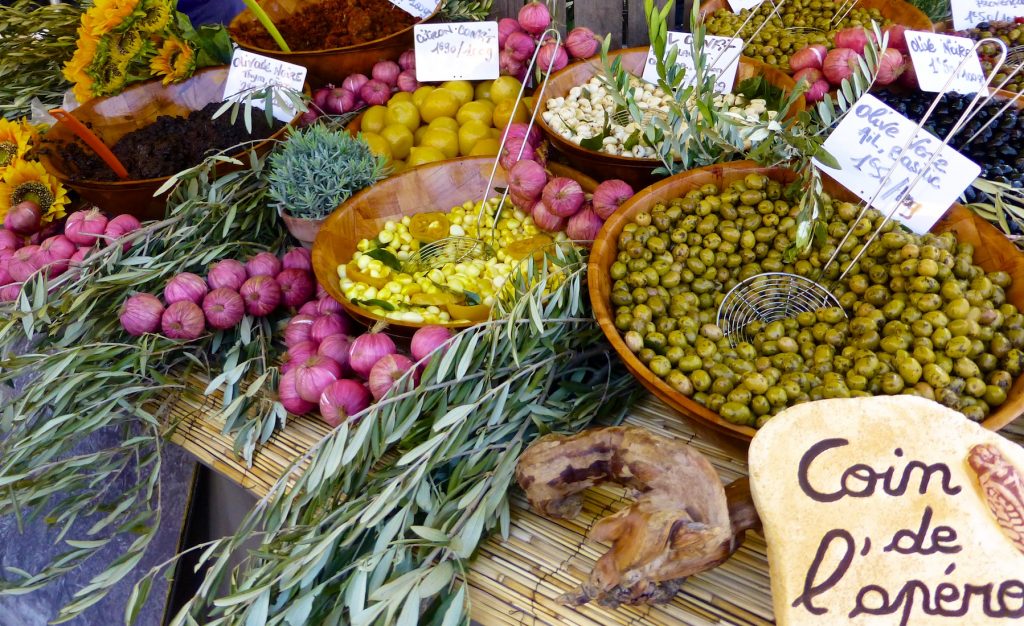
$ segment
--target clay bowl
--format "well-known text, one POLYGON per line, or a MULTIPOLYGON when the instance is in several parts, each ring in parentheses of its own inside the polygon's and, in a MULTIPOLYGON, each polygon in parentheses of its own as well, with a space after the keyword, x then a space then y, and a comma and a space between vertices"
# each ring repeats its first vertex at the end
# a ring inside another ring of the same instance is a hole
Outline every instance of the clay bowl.
MULTIPOLYGON (((569 65, 551 77, 542 97, 536 103, 538 108, 537 123, 543 133, 554 148, 564 156, 566 160, 576 168, 600 179, 623 179, 636 189, 643 188, 662 177, 652 174, 653 170, 661 166, 661 161, 612 155, 588 149, 566 139, 552 129, 543 119, 548 99, 567 96, 571 88, 584 84, 604 70, 599 56, 569 65)), ((741 57, 737 73, 735 84, 753 76, 762 75, 772 84, 787 92, 795 88, 793 80, 782 72, 755 60, 741 57)), ((609 62, 621 56, 623 69, 635 75, 641 75, 648 52, 648 47, 638 47, 609 52, 609 62)), ((791 109, 790 114, 794 115, 805 109, 805 100, 801 97, 791 109)))
MULTIPOLYGON (((200 110, 210 103, 221 101, 228 72, 228 66, 205 68, 181 84, 162 85, 159 79, 133 85, 117 96, 94 99, 74 110, 71 114, 87 125, 110 147, 126 134, 149 125, 162 115, 184 116, 193 111, 200 110)), ((117 181, 70 180, 74 168, 63 160, 56 150, 50 149, 39 157, 43 165, 59 179, 61 183, 77 192, 82 198, 111 213, 129 213, 141 219, 158 219, 163 217, 166 207, 167 196, 153 197, 155 193, 170 177, 117 181)), ((60 143, 77 141, 76 137, 65 125, 57 124, 46 133, 46 143, 60 143)), ((265 154, 276 140, 283 138, 287 126, 283 126, 271 136, 252 145, 258 154, 265 154)), ((218 172, 225 173, 233 169, 230 165, 218 166, 218 172)), ((249 148, 232 155, 237 158, 244 157, 249 148)))
MULTIPOLYGON (((588 266, 588 285, 594 313, 604 333, 633 375, 651 392, 679 412, 705 436, 735 451, 744 452, 756 430, 730 423, 714 412, 677 392, 656 376, 628 349, 614 324, 610 295, 612 285, 609 270, 616 257, 616 243, 623 228, 638 212, 650 210, 656 203, 669 201, 705 184, 711 183, 723 187, 751 173, 765 173, 784 184, 796 179, 793 171, 781 168, 761 168, 750 160, 692 170, 664 180, 637 193, 608 219, 594 242, 588 266)), ((1007 301, 1024 308, 1024 256, 1003 234, 982 218, 957 203, 935 226, 931 232, 954 231, 961 242, 973 243, 975 250, 974 262, 988 271, 1003 270, 1010 273, 1013 283, 1006 293, 1007 301)), ((1016 379, 1008 393, 1008 400, 989 416, 982 424, 989 429, 998 430, 1016 419, 1024 410, 1024 375, 1016 379)), ((825 190, 840 199, 855 201, 856 197, 829 180, 825 190)))
MULTIPOLYGON (((340 85, 347 76, 354 73, 369 74, 374 64, 383 60, 397 60, 401 53, 413 47, 413 25, 399 31, 375 40, 356 45, 322 50, 283 52, 279 49, 264 49, 236 40, 240 47, 252 52, 308 68, 308 81, 317 86, 328 83, 340 85)), ((274 23, 281 21, 306 4, 312 4, 317 0, 260 0, 259 4, 274 23)), ((232 20, 229 29, 233 34, 244 23, 258 21, 248 8, 232 20)), ((435 17, 442 6, 439 1, 433 13, 418 23, 423 23, 435 17)))
MULTIPOLYGON (((341 292, 337 272, 338 266, 350 262, 359 240, 375 237, 387 221, 426 212, 439 211, 445 212, 467 201, 482 199, 494 162, 492 157, 462 157, 411 168, 361 191, 343 203, 329 216, 320 229, 312 248, 312 265, 319 284, 355 319, 369 325, 379 321, 385 321, 396 334, 411 334, 424 325, 388 319, 374 314, 350 302, 341 292)), ((553 175, 571 177, 579 182, 586 192, 592 192, 597 185, 596 181, 569 168, 556 163, 548 163, 553 175)), ((504 187, 507 183, 505 171, 499 167, 494 179, 494 187, 504 187)), ((470 320, 444 324, 452 328, 462 328, 475 324, 470 320)))

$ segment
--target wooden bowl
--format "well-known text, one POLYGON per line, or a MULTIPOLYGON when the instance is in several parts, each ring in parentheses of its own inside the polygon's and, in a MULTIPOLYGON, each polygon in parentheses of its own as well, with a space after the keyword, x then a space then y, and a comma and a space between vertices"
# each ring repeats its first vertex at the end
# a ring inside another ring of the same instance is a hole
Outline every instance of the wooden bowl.
MULTIPOLYGON (((551 77, 542 97, 535 103, 538 108, 537 124, 552 146, 566 158, 574 167, 599 179, 622 179, 638 190, 663 177, 654 175, 652 171, 662 165, 659 159, 636 158, 613 155, 585 148, 565 138, 550 127, 543 119, 548 99, 567 96, 571 88, 587 83, 591 78, 604 71, 599 57, 593 57, 569 65, 551 77)), ((769 82, 787 93, 796 87, 794 81, 779 70, 755 60, 741 57, 737 73, 735 84, 757 75, 764 75, 769 82)), ((609 61, 621 57, 622 67, 630 73, 640 77, 648 52, 648 47, 638 47, 609 52, 609 61)), ((794 115, 805 109, 805 100, 801 97, 792 108, 789 114, 794 115)))
MULTIPOLYGON (((358 73, 369 75, 373 65, 382 60, 397 60, 404 51, 413 48, 413 25, 399 31, 375 40, 356 45, 322 50, 285 52, 278 49, 263 49, 237 40, 240 47, 251 52, 306 67, 310 84, 318 86, 328 83, 340 85, 349 74, 358 73)), ((260 0, 259 4, 273 21, 277 22, 287 17, 304 5, 316 2, 316 0, 260 0)), ((233 32, 244 23, 258 21, 248 8, 232 20, 228 30, 233 32)), ((433 18, 441 9, 440 1, 433 13, 418 23, 423 23, 433 18)))
MULTIPOLYGON (((162 85, 158 79, 134 85, 118 95, 91 100, 71 113, 88 126, 110 147, 128 133, 150 125, 160 116, 185 116, 214 102, 221 102, 228 73, 228 66, 201 69, 192 78, 180 84, 162 85)), ((56 149, 50 148, 40 155, 40 161, 61 183, 77 192, 82 198, 111 213, 127 213, 143 219, 158 219, 163 217, 166 208, 167 194, 155 198, 154 194, 170 177, 116 181, 70 180, 74 167, 66 163, 56 149)), ((57 144, 78 141, 76 136, 64 125, 58 124, 47 131, 44 142, 57 144)), ((276 133, 251 146, 261 155, 267 152, 275 141, 283 137, 287 126, 283 126, 276 133)), ((218 166, 218 172, 225 173, 234 169, 230 165, 218 166)), ((239 159, 249 152, 247 148, 232 155, 239 159)))
MULTIPOLYGON (((338 266, 350 262, 360 240, 375 237, 389 220, 397 221, 408 215, 436 211, 448 212, 451 208, 467 201, 482 199, 494 162, 493 157, 463 157, 411 168, 361 191, 340 205, 324 222, 313 245, 312 264, 319 284, 357 320, 369 324, 385 320, 398 334, 410 334, 423 325, 393 320, 376 315, 350 302, 341 291, 337 271, 338 266)), ((554 175, 574 178, 589 194, 598 185, 596 181, 560 164, 548 163, 554 175)), ((506 172, 499 167, 494 179, 494 187, 504 187, 507 183, 506 172)), ((469 327, 475 322, 459 321, 444 325, 453 328, 469 327)))
MULTIPOLYGON (((639 192, 621 206, 607 221, 594 242, 588 266, 588 285, 594 313, 604 333, 634 376, 650 391, 678 411, 706 436, 734 450, 744 450, 755 433, 755 429, 730 423, 714 412, 677 392, 655 375, 627 348, 621 335, 614 325, 610 294, 612 283, 609 270, 617 255, 617 240, 624 227, 637 213, 648 210, 657 203, 669 201, 705 184, 711 183, 723 187, 752 173, 763 173, 783 183, 792 182, 797 176, 792 170, 781 168, 762 168, 749 160, 693 170, 671 177, 639 192)), ((955 204, 931 231, 937 233, 953 230, 961 241, 973 244, 975 248, 974 262, 988 271, 1003 270, 1010 273, 1013 283, 1006 293, 1007 300, 1024 311, 1024 255, 1000 232, 985 220, 959 204, 955 204)), ((1016 379, 1008 393, 1007 401, 982 422, 985 427, 996 430, 1006 426, 1024 412, 1024 375, 1016 379)), ((843 200, 858 201, 855 197, 832 181, 827 181, 826 191, 843 200)))
MULTIPOLYGON (((930 19, 917 7, 903 0, 859 0, 854 8, 871 9, 877 9, 882 16, 894 23, 905 26, 909 29, 928 32, 933 32, 933 25, 930 19)), ((723 9, 731 12, 727 0, 706 0, 700 4, 700 16, 703 21, 707 15, 723 9)))

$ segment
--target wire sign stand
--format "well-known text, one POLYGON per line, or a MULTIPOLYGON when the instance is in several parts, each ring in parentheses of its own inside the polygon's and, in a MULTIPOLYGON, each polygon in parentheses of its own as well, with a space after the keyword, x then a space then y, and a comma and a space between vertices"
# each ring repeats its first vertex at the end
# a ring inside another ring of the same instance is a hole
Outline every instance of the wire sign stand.
MULTIPOLYGON (((751 339, 749 328, 751 323, 757 321, 765 323, 793 317, 801 312, 811 312, 828 307, 840 307, 838 300, 831 290, 819 281, 837 260, 841 250, 858 225, 878 198, 897 169, 899 160, 896 158, 870 200, 864 204, 853 223, 828 260, 818 271, 817 280, 787 272, 762 273, 746 279, 735 286, 726 294, 718 309, 716 322, 732 346, 751 339)), ((910 192, 953 138, 993 97, 987 86, 1006 61, 1007 51, 1004 43, 993 38, 979 40, 969 54, 961 61, 901 149, 900 154, 904 153, 916 139, 966 61, 983 43, 990 41, 1001 46, 1000 58, 987 77, 985 89, 979 91, 941 143, 929 156, 923 167, 902 191, 882 221, 832 284, 840 284, 899 209, 913 202, 910 192)), ((1022 69, 1018 65, 1003 83, 1022 69)))

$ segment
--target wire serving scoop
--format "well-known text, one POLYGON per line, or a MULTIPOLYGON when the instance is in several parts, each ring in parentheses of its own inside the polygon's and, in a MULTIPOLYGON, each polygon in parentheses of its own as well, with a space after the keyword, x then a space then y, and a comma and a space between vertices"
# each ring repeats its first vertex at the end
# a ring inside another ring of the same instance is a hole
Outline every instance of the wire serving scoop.
MULTIPOLYGON (((423 246, 403 264, 402 271, 410 274, 470 260, 485 260, 496 256, 496 226, 508 196, 507 186, 501 190, 501 199, 491 217, 489 210, 488 196, 492 190, 500 159, 509 138, 510 123, 505 128, 481 202, 476 225, 476 237, 466 236, 448 236, 423 246), (489 236, 486 240, 483 234, 488 216, 491 221, 489 236)), ((542 77, 536 96, 538 101, 542 98, 552 72, 556 57, 553 53, 546 69, 542 70, 542 77)), ((561 35, 556 29, 549 29, 540 36, 542 44, 550 38, 554 40, 556 47, 562 45, 561 35)), ((541 46, 537 45, 526 71, 528 77, 536 66, 541 46)), ((521 85, 512 109, 517 112, 524 96, 526 85, 525 80, 521 85)), ((527 137, 535 124, 538 108, 534 106, 530 116, 526 132, 527 137)), ((521 158, 526 147, 525 142, 520 148, 517 158, 521 158)))
MULTIPOLYGON (((716 322, 733 347, 739 342, 751 340, 749 328, 751 322, 758 321, 766 323, 792 317, 803 312, 813 312, 824 307, 840 307, 839 301, 829 289, 816 280, 800 275, 782 272, 756 274, 734 286, 724 297, 717 312, 716 322)), ((1002 46, 1000 58, 988 75, 985 88, 980 90, 941 143, 929 156, 920 171, 900 192, 881 223, 861 246, 859 251, 847 264, 833 284, 839 284, 858 262, 897 211, 913 203, 910 192, 930 168, 933 162, 952 139, 992 98, 987 86, 1005 62, 1007 51, 1001 41, 991 39, 1002 46)), ((895 159, 869 201, 863 205, 856 218, 828 260, 819 270, 817 276, 819 280, 837 260, 842 248, 871 207, 876 202, 897 168, 900 159, 895 159)), ((977 42, 969 55, 961 61, 901 149, 900 154, 904 153, 915 140, 949 88, 960 69, 986 39, 977 42)), ((1020 70, 1019 65, 1005 80, 1009 79, 1020 70)))

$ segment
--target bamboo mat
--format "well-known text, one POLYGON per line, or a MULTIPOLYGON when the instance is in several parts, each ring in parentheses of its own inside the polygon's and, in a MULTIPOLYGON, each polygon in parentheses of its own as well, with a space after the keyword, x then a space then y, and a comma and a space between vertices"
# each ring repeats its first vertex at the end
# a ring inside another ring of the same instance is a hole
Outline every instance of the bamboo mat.
MULTIPOLYGON (((743 546, 724 565, 689 579, 671 603, 664 605, 608 609, 595 605, 573 608, 562 606, 556 598, 585 580, 607 546, 586 538, 593 523, 629 503, 624 491, 614 486, 603 486, 586 491, 582 516, 573 520, 550 520, 532 513, 521 492, 513 493, 510 536, 506 542, 496 535, 483 542, 468 570, 472 619, 483 626, 658 626, 764 625, 773 623, 766 549, 762 536, 749 532, 743 546)), ((205 382, 193 379, 191 388, 166 403, 170 421, 180 423, 171 438, 213 469, 225 475, 259 497, 265 495, 291 462, 330 430, 322 421, 308 418, 294 418, 257 451, 250 469, 232 454, 232 439, 220 433, 220 426, 203 419, 220 398, 201 396, 205 382)), ((685 439, 708 458, 726 484, 747 473, 745 461, 696 436, 690 426, 659 400, 650 395, 635 406, 625 421, 663 435, 685 439)), ((1002 432, 1018 443, 1024 442, 1024 418, 1002 432)))

